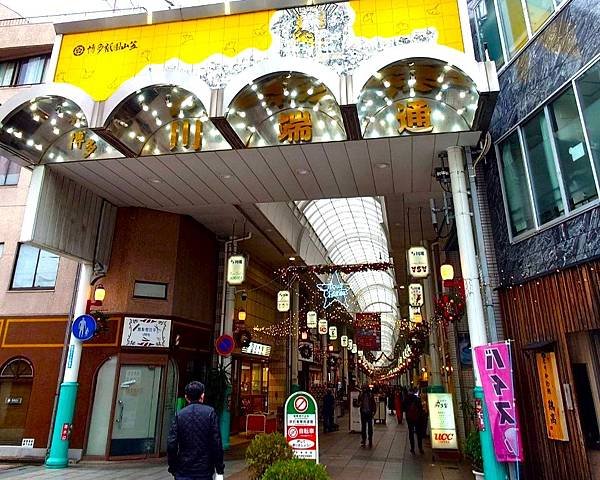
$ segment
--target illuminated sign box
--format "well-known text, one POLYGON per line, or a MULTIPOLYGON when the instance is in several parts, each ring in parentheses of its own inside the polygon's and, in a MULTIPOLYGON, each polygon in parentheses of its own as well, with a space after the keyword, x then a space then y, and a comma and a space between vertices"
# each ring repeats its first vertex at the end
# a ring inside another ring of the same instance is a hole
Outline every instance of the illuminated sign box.
POLYGON ((251 342, 248 346, 241 349, 242 353, 260 356, 266 357, 270 357, 272 348, 271 345, 264 344, 255 342, 251 342))

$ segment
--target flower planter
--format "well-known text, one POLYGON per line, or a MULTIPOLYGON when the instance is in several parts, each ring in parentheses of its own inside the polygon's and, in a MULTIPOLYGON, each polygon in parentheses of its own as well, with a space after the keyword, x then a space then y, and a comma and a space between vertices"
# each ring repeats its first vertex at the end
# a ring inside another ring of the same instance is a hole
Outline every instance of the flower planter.
POLYGON ((472 472, 475 478, 475 480, 484 480, 484 474, 485 473, 481 472, 475 470, 472 470, 472 472))

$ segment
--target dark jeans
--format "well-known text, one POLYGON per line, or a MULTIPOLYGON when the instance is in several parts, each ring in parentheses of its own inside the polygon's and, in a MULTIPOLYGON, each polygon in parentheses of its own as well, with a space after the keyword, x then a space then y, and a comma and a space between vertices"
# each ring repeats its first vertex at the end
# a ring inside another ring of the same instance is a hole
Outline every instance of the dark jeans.
POLYGON ((414 436, 416 433, 418 445, 419 451, 423 452, 422 441, 423 434, 421 424, 419 423, 412 422, 407 420, 409 435, 409 439, 411 448, 411 452, 414 452, 415 448, 415 441, 414 436))
POLYGON ((361 433, 362 443, 365 444, 367 437, 367 427, 368 429, 368 439, 370 444, 372 443, 373 433, 373 415, 370 413, 365 413, 361 412, 361 433))

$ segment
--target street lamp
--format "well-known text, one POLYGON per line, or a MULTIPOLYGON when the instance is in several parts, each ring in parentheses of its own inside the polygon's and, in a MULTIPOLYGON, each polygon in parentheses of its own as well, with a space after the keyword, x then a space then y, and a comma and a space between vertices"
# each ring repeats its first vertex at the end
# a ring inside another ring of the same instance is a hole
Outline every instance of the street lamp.
POLYGON ((245 321, 247 316, 246 312, 244 309, 240 309, 238 312, 238 320, 241 321, 245 321))
POLYGON ((94 291, 94 300, 88 299, 86 303, 86 309, 85 314, 89 314, 93 305, 97 307, 102 306, 106 295, 106 291, 103 285, 99 284, 94 291))
POLYGON ((454 270, 452 265, 448 264, 442 264, 440 268, 440 272, 442 280, 446 281, 449 280, 453 280, 454 278, 454 270))

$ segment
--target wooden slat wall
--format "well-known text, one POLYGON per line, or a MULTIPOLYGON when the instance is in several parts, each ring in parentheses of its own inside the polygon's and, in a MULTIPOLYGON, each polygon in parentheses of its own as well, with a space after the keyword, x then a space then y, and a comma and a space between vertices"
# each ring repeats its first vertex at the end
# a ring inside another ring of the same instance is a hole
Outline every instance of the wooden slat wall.
POLYGON ((562 442, 547 439, 541 395, 533 352, 527 353, 521 349, 529 343, 546 340, 556 340, 556 351, 560 383, 569 383, 576 397, 567 344, 567 335, 572 332, 600 329, 600 262, 591 262, 584 265, 556 272, 538 279, 500 291, 503 317, 507 338, 514 340, 514 355, 516 362, 515 380, 525 446, 525 460, 524 469, 527 479, 562 480, 588 480, 592 478, 582 435, 575 398, 575 410, 567 412, 567 425, 570 441, 562 442))

